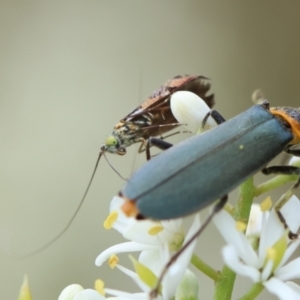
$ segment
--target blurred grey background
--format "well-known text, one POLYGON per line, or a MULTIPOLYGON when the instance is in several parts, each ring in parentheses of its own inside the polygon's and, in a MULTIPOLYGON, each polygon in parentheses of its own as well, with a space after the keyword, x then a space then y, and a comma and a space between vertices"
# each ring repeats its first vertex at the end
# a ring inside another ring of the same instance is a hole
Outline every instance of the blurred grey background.
MULTIPOLYGON (((85 189, 93 168, 101 145, 112 130, 113 126, 167 79, 179 74, 204 75, 212 79, 212 89, 216 96, 216 108, 228 119, 251 106, 251 93, 258 88, 263 89, 272 105, 286 105, 297 106, 300 89, 300 45, 298 32, 300 27, 300 2, 289 0, 258 1, 222 0, 198 1, 102 1, 10 1, 0 0, 0 116, 1 154, 0 183, 1 199, 0 222, 0 299, 16 299, 24 274, 28 274, 34 299, 55 300, 63 288, 72 283, 81 283, 85 288, 92 287, 95 278, 102 278, 108 287, 134 291, 139 289, 117 270, 111 270, 106 266, 96 268, 93 261, 102 250, 123 240, 115 231, 105 231, 102 225, 109 208, 109 202, 124 184, 103 159, 87 199, 71 228, 50 248, 28 259, 20 260, 9 257, 5 248, 17 255, 29 253, 50 240, 65 226, 75 210, 85 189)), ((223 242, 212 224, 199 240, 197 253, 217 268, 222 265, 219 250, 223 242)), ((121 175, 127 176, 146 159, 141 154, 137 157, 137 147, 130 147, 125 157, 106 155, 121 175)), ((200 274, 201 299, 212 299, 213 283, 200 274)), ((238 288, 233 296, 234 300, 250 287, 250 280, 237 281, 238 288)), ((259 299, 275 299, 266 292, 259 299)), ((128 260, 126 254, 121 260, 124 265, 128 260)), ((182 134, 176 140, 185 138, 182 134)))

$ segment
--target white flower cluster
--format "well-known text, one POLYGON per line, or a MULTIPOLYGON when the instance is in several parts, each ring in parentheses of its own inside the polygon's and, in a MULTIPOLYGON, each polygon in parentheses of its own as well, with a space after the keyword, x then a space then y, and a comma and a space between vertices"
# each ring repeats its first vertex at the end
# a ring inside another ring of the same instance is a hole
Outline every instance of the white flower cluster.
MULTIPOLYGON (((111 289, 104 289, 105 293, 112 295, 118 299, 123 300, 127 299, 140 300, 149 299, 148 294, 155 285, 157 279, 171 255, 183 245, 185 240, 188 240, 200 226, 199 217, 197 214, 189 231, 185 237, 182 227, 182 219, 168 221, 156 222, 148 220, 142 221, 136 221, 135 219, 126 217, 120 208, 124 201, 122 198, 114 197, 110 206, 110 213, 104 225, 107 229, 112 228, 116 229, 128 242, 115 245, 102 252, 96 259, 96 265, 100 266, 107 261, 112 268, 116 267, 122 272, 130 277, 141 289, 143 293, 138 293, 132 294, 111 289), (126 252, 140 252, 138 261, 131 257, 135 270, 135 272, 126 268, 120 264, 117 254, 126 252)), ((195 240, 179 258, 176 262, 168 271, 162 282, 161 299, 171 299, 176 294, 179 296, 174 299, 184 299, 181 294, 188 293, 191 299, 197 299, 198 291, 198 284, 193 273, 187 269, 196 244, 195 240)), ((99 299, 112 299, 110 298, 105 298, 99 294, 98 298, 82 298, 75 298, 79 295, 87 294, 92 295, 92 290, 86 290, 82 291, 76 284, 75 286, 67 287, 68 292, 75 290, 75 296, 69 297, 65 297, 65 289, 58 300, 99 299)))
MULTIPOLYGON (((234 220, 227 212, 223 211, 214 217, 214 222, 227 244, 222 250, 223 259, 226 265, 239 275, 249 277, 256 283, 260 283, 271 293, 277 295, 278 298, 284 300, 295 300, 300 299, 300 287, 290 280, 300 278, 300 257, 297 258, 287 263, 288 260, 300 244, 300 238, 292 242, 288 237, 288 232, 278 217, 277 213, 273 210, 265 212, 258 210, 259 205, 253 205, 251 211, 248 229, 246 235, 238 229, 234 220), (257 237, 257 243, 253 243, 253 236, 257 237)), ((300 220, 299 216, 300 208, 300 200, 294 195, 280 211, 285 218, 290 230, 296 233, 300 225, 300 220)))
MULTIPOLYGON (((249 277, 253 282, 253 287, 242 299, 255 299, 259 292, 264 288, 282 300, 300 300, 300 286, 291 281, 300 278, 300 257, 288 262, 289 259, 299 245, 300 239, 290 240, 288 234, 289 230, 296 233, 300 225, 300 200, 294 196, 282 207, 281 212, 286 221, 288 229, 283 224, 274 210, 262 209, 257 205, 252 205, 250 217, 248 225, 237 223, 230 214, 225 211, 218 213, 213 219, 215 224, 227 243, 222 250, 223 261, 232 271, 239 275, 249 277)), ((114 197, 110 205, 110 214, 104 224, 105 228, 114 228, 128 241, 108 248, 99 255, 96 260, 96 265, 100 266, 107 261, 112 268, 116 268, 128 276, 136 283, 141 292, 136 293, 128 293, 116 290, 105 288, 102 281, 98 281, 94 290, 89 289, 85 290, 80 285, 72 285, 64 289, 59 297, 59 300, 98 300, 109 299, 132 300, 144 300, 149 299, 149 293, 155 286, 158 278, 173 253, 182 247, 197 230, 200 226, 199 215, 195 217, 194 222, 185 237, 181 219, 157 222, 147 220, 141 221, 126 217, 120 208, 124 200, 118 197, 114 197), (137 260, 131 256, 134 271, 122 266, 116 254, 127 252, 140 252, 137 260), (106 298, 106 294, 113 296, 106 298)), ((198 283, 193 273, 187 268, 192 256, 196 243, 196 239, 168 270, 161 283, 158 299, 162 300, 179 299, 198 300, 198 283)), ((205 106, 202 113, 195 113, 195 102, 199 101, 194 94, 185 91, 175 93, 172 97, 172 102, 177 107, 173 111, 180 124, 190 124, 189 129, 197 133, 208 110, 205 106), (192 101, 193 105, 186 105, 188 97, 192 101)), ((209 127, 215 126, 209 117, 209 127)))

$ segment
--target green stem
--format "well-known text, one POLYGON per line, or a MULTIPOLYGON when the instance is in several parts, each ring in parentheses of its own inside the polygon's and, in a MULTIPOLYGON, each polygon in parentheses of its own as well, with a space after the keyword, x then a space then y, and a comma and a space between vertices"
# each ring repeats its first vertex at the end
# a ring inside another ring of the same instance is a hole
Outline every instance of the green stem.
POLYGON ((255 195, 256 197, 262 194, 274 189, 287 183, 290 182, 296 181, 298 178, 298 176, 296 175, 279 175, 257 186, 255 191, 255 195))
POLYGON ((238 299, 241 300, 251 300, 256 299, 257 296, 263 291, 264 287, 261 283, 258 283, 254 284, 251 288, 245 295, 238 299))
POLYGON ((230 300, 232 295, 233 288, 236 276, 237 275, 226 266, 224 266, 222 270, 218 280, 215 281, 215 291, 213 299, 216 300, 230 300))
POLYGON ((219 272, 211 267, 203 261, 195 254, 194 253, 191 259, 191 263, 199 270, 203 273, 210 278, 215 281, 219 278, 219 272))
MULTIPOLYGON (((240 186, 239 195, 234 216, 235 220, 241 221, 247 224, 249 217, 252 203, 255 192, 255 187, 253 184, 253 178, 249 178, 240 186)), ((218 278, 215 282, 215 289, 214 300, 230 300, 232 296, 232 293, 236 276, 237 275, 226 266, 224 266, 218 278)))
POLYGON ((256 189, 253 183, 253 177, 251 177, 241 184, 239 188, 239 195, 237 203, 236 214, 235 212, 234 218, 236 221, 240 221, 245 223, 246 224, 248 223, 251 207, 255 193, 256 189))

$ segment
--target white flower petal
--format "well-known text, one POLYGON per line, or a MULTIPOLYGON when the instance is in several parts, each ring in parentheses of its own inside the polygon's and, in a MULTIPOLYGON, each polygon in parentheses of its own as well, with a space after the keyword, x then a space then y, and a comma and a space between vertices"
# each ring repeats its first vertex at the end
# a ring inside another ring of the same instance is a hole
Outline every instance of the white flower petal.
MULTIPOLYGON (((163 280, 162 284, 163 288, 162 293, 164 299, 168 299, 173 298, 177 287, 180 283, 184 275, 194 250, 197 242, 197 237, 188 247, 188 248, 184 250, 177 259, 175 263, 171 266, 163 280)), ((186 237, 185 241, 183 245, 185 245, 196 232, 200 228, 200 224, 199 215, 197 214, 191 227, 186 237)))
POLYGON ((293 279, 300 278, 300 257, 298 257, 285 265, 279 268, 275 271, 275 276, 284 281, 290 280, 293 279))
POLYGON ((118 264, 116 267, 121 271, 128 276, 138 285, 141 290, 145 292, 149 292, 150 290, 150 289, 140 278, 137 273, 134 272, 118 264))
POLYGON ((243 233, 239 232, 236 228, 236 223, 232 217, 226 211, 222 210, 213 218, 213 221, 227 243, 233 245, 236 249, 240 258, 248 265, 252 266, 259 267, 258 262, 257 256, 255 252, 252 247, 243 233))
POLYGON ((243 276, 250 277, 254 282, 258 282, 260 278, 260 272, 255 268, 244 264, 240 261, 236 248, 232 245, 227 245, 222 249, 222 253, 223 259, 226 265, 236 273, 243 276))
POLYGON ((123 265, 118 264, 116 267, 120 270, 125 274, 130 277, 134 279, 139 278, 138 275, 138 274, 131 270, 122 266, 123 265))
POLYGON ((124 198, 118 196, 114 196, 110 203, 110 207, 109 210, 110 212, 115 211, 119 211, 122 204, 124 204, 125 201, 124 198))
MULTIPOLYGON (((188 129, 196 134, 201 129, 203 120, 207 114, 210 110, 206 103, 197 95, 191 92, 187 91, 178 91, 171 96, 171 100, 170 104, 172 112, 178 122, 182 124, 187 124, 188 129)), ((205 129, 208 129, 214 126, 216 126, 216 122, 210 117, 209 117, 206 123, 205 129)))
POLYGON ((111 247, 110 247, 102 252, 96 259, 95 264, 98 266, 100 266, 111 257, 111 255, 119 253, 130 252, 148 250, 155 249, 151 246, 134 242, 126 242, 124 243, 118 244, 111 247))
POLYGON ((294 156, 293 155, 289 161, 289 165, 300 166, 300 157, 294 156))
POLYGON ((169 250, 169 248, 167 244, 164 244, 162 248, 158 248, 160 257, 162 261, 163 266, 162 267, 170 260, 171 254, 169 250))
POLYGON ((292 287, 286 284, 274 277, 271 278, 271 279, 263 283, 263 284, 270 293, 274 294, 282 300, 299 300, 300 298, 300 293, 298 292, 292 287))
POLYGON ((159 276, 161 273, 164 266, 164 262, 162 259, 161 255, 161 251, 157 250, 146 250, 141 252, 138 261, 141 263, 146 266, 153 271, 156 276, 159 276))
POLYGON ((73 300, 76 294, 84 290, 82 286, 78 284, 72 284, 64 288, 60 295, 59 294, 58 300, 73 300))
POLYGON ((266 266, 264 266, 264 267, 261 274, 261 281, 266 281, 270 276, 274 265, 274 261, 272 260, 268 260, 266 266))
MULTIPOLYGON (((105 288, 105 292, 110 295, 117 296, 118 298, 116 299, 121 300, 148 300, 149 298, 148 294, 144 293, 127 293, 122 291, 111 289, 105 288)), ((158 299, 160 299, 159 297, 158 299)))
POLYGON ((265 225, 263 225, 260 240, 258 253, 259 259, 259 264, 261 265, 264 263, 267 252, 267 249, 273 247, 274 244, 281 238, 284 233, 285 235, 285 230, 283 225, 281 221, 280 221, 276 212, 272 209, 265 225))
POLYGON ((246 232, 246 236, 251 235, 259 234, 261 232, 262 224, 262 219, 263 213, 261 210, 261 209, 260 205, 256 204, 252 204, 250 214, 246 232))
POLYGON ((299 211, 300 213, 300 200, 294 195, 293 195, 286 204, 282 207, 280 211, 284 217, 287 224, 290 230, 294 233, 296 233, 298 231, 300 224, 299 211))
POLYGON ((298 293, 300 294, 300 286, 297 284, 293 282, 288 281, 287 283, 286 281, 286 285, 287 285, 297 292, 298 293))
POLYGON ((298 247, 300 243, 300 240, 299 239, 291 242, 290 243, 287 249, 284 254, 284 256, 279 266, 281 266, 286 263, 286 262, 292 255, 298 247))
POLYGON ((76 295, 73 300, 105 300, 106 298, 98 293, 97 291, 90 289, 86 289, 76 294, 76 295))
POLYGON ((151 245, 161 245, 163 241, 159 240, 158 235, 151 236, 149 233, 149 230, 154 227, 157 226, 161 226, 160 222, 156 222, 149 220, 145 220, 143 221, 139 221, 133 224, 127 228, 123 235, 124 237, 125 238, 139 243, 151 245))
POLYGON ((178 219, 169 220, 165 220, 161 221, 162 226, 168 231, 174 233, 172 232, 177 232, 181 230, 182 224, 182 218, 176 218, 178 219))
POLYGON ((110 204, 110 213, 112 213, 114 211, 118 213, 118 217, 114 224, 113 223, 113 228, 115 229, 123 235, 124 231, 128 228, 126 227, 132 226, 132 224, 137 223, 137 222, 138 221, 133 218, 129 218, 125 215, 121 209, 121 205, 126 201, 122 198, 117 196, 114 196, 110 204))

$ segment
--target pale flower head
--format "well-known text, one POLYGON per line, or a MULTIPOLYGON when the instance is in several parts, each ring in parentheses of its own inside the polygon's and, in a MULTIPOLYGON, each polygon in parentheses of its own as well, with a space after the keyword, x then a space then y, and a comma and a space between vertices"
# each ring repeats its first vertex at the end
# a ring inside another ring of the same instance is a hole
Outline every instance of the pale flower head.
MULTIPOLYGON (((197 230, 200 226, 199 216, 197 215, 185 238, 181 219, 166 221, 155 222, 150 220, 136 221, 135 219, 126 217, 120 209, 124 201, 122 198, 114 197, 111 203, 110 210, 110 214, 105 223, 105 228, 114 228, 130 241, 110 247, 102 252, 96 259, 96 265, 100 266, 107 260, 111 267, 118 269, 132 279, 146 295, 155 287, 155 283, 173 253, 179 249, 197 230), (136 252, 140 252, 138 260, 131 258, 135 270, 133 271, 122 266, 116 254, 127 252, 136 252)), ((180 285, 182 279, 190 274, 186 275, 187 267, 191 259, 192 254, 196 244, 196 239, 182 254, 170 268, 163 279, 161 292, 163 299, 171 299, 175 294, 176 290, 180 285)), ((181 293, 187 290, 181 287, 181 293)), ((195 293, 195 288, 192 292, 195 293)))
MULTIPOLYGON (((233 271, 242 276, 250 277, 253 281, 262 283, 271 293, 275 294, 281 299, 300 299, 300 295, 293 284, 293 288, 288 281, 293 279, 300 278, 300 258, 287 262, 300 243, 300 239, 293 241, 289 241, 287 231, 274 210, 272 210, 267 218, 262 217, 262 223, 258 247, 255 249, 245 235, 236 228, 236 223, 228 213, 224 211, 215 216, 214 222, 224 238, 228 245, 223 248, 222 253, 224 261, 233 271)), ((281 212, 285 218, 288 225, 292 230, 298 230, 300 223, 299 213, 300 209, 299 199, 293 196, 290 200, 283 208, 281 212)))

